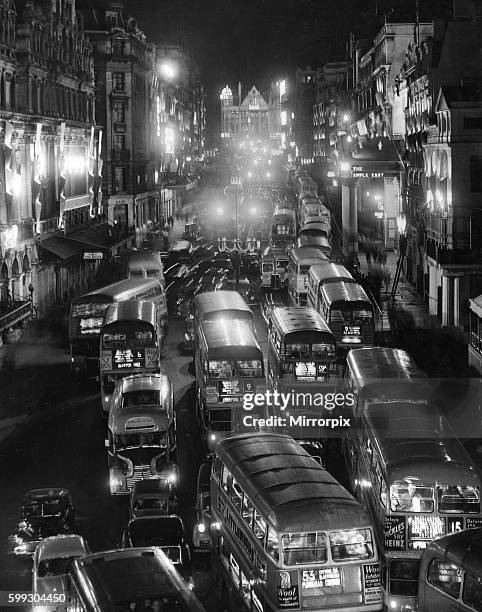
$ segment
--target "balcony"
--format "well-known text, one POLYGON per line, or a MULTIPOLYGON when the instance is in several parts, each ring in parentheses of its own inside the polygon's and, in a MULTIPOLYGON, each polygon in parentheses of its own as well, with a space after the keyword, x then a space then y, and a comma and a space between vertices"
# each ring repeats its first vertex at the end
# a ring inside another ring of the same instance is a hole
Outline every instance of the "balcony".
POLYGON ((32 316, 32 302, 28 301, 14 301, 7 305, 3 302, 0 303, 0 333, 16 325, 25 319, 32 316))
POLYGON ((120 163, 126 163, 130 161, 130 150, 126 149, 112 149, 111 152, 111 159, 113 162, 120 163))

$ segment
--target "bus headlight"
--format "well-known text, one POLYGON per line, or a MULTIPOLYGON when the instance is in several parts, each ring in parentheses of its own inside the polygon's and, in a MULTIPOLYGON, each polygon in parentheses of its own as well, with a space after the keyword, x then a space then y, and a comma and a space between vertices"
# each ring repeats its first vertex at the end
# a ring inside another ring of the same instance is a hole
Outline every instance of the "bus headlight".
POLYGON ((214 434, 210 434, 210 439, 211 441, 215 441, 216 439, 216 435, 214 434))
POLYGON ((111 470, 110 475, 110 488, 111 494, 115 493, 120 490, 125 490, 126 486, 126 481, 124 476, 116 470, 111 470))
POLYGON ((177 474, 174 472, 172 472, 167 475, 167 480, 169 484, 171 484, 175 485, 177 482, 177 474))
POLYGON ((198 523, 198 532, 201 533, 205 533, 206 529, 204 523, 200 523, 199 525, 198 523))

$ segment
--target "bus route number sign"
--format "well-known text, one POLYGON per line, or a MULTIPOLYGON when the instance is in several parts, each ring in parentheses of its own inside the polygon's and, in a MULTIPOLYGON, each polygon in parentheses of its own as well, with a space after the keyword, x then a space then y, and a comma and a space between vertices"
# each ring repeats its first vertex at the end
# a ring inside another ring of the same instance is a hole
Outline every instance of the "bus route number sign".
POLYGON ((144 365, 144 352, 141 350, 136 350, 126 349, 124 350, 116 350, 113 355, 113 365, 114 369, 133 369, 142 368, 144 365))
POLYGON ((313 570, 303 570, 302 575, 302 583, 303 589, 320 588, 326 588, 341 587, 341 583, 340 572, 338 568, 332 567, 333 568, 328 568, 313 570))

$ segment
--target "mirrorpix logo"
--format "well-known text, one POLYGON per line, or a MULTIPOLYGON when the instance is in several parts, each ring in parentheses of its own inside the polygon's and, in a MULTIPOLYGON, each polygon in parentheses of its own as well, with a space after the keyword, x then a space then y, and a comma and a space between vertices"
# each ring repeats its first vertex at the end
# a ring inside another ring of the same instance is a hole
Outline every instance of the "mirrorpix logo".
POLYGON ((353 393, 332 392, 328 393, 306 393, 296 392, 293 388, 290 392, 286 393, 275 390, 267 390, 263 393, 246 393, 243 397, 243 407, 245 411, 249 412, 256 408, 265 408, 278 409, 281 414, 270 416, 266 419, 251 415, 244 415, 243 424, 247 427, 270 427, 303 426, 326 427, 332 429, 351 426, 351 419, 341 415, 336 417, 331 416, 327 418, 317 416, 314 418, 305 414, 300 414, 299 409, 310 409, 312 415, 314 411, 318 415, 323 409, 330 413, 336 409, 349 408, 355 405, 355 399, 353 393), (286 409, 294 409, 297 414, 290 414, 286 409))

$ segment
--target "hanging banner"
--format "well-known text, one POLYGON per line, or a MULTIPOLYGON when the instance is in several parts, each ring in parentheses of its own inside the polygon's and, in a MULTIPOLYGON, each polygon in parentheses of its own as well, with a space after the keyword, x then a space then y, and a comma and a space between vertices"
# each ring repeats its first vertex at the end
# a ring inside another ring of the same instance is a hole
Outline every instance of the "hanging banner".
POLYGON ((11 142, 13 131, 13 125, 11 122, 7 121, 5 123, 5 139, 4 139, 6 147, 11 148, 11 142))
POLYGON ((93 155, 94 147, 94 136, 95 130, 94 126, 91 126, 90 142, 89 147, 89 154, 92 155, 93 155))
POLYGON ((98 155, 100 158, 102 147, 102 139, 103 131, 101 130, 99 130, 98 143, 98 155))
POLYGON ((61 126, 60 143, 60 151, 63 151, 65 143, 65 122, 61 122, 61 126))
POLYGON ((40 146, 41 138, 42 124, 37 122, 36 127, 36 134, 35 147, 35 151, 36 155, 40 155, 40 146))

